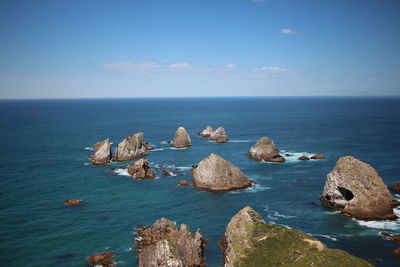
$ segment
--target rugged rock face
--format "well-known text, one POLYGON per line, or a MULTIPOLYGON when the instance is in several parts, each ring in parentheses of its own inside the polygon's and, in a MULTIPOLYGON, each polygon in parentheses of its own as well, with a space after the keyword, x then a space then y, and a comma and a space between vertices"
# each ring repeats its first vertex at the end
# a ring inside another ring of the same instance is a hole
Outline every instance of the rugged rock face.
POLYGON ((201 133, 199 133, 200 136, 205 137, 209 137, 213 132, 214 131, 212 127, 211 126, 207 126, 201 133))
POLYGON ((110 252, 105 252, 103 253, 91 256, 86 259, 87 263, 88 263, 92 266, 93 266, 113 267, 117 265, 111 260, 118 255, 115 254, 110 252))
POLYGON ((226 229, 224 246, 225 250, 224 257, 225 260, 224 267, 267 266, 369 266, 373 266, 368 262, 353 256, 344 251, 336 249, 329 249, 323 243, 312 237, 302 232, 284 227, 265 223, 261 216, 250 207, 245 207, 231 219, 226 229))
POLYGON ((225 129, 223 127, 219 127, 214 131, 212 132, 208 138, 209 140, 213 140, 218 142, 220 143, 224 143, 228 141, 229 139, 225 132, 225 129))
POLYGON ((152 150, 155 148, 150 144, 152 143, 146 142, 144 144, 146 148, 146 150, 152 150))
POLYGON ((276 162, 284 162, 285 160, 279 153, 279 149, 277 148, 272 140, 267 137, 263 137, 253 146, 252 146, 248 152, 249 157, 250 157, 255 160, 259 161, 276 162))
POLYGON ((94 145, 93 150, 94 150, 94 154, 89 157, 89 158, 93 165, 101 165, 109 163, 111 160, 111 144, 109 139, 108 138, 94 145))
POLYGON ((393 191, 399 194, 400 194, 400 182, 396 182, 398 183, 393 184, 391 188, 393 191))
POLYGON ((204 241, 199 229, 193 236, 186 224, 181 224, 180 230, 177 229, 176 222, 170 221, 164 218, 162 218, 149 227, 139 227, 137 230, 138 237, 136 243, 138 247, 137 252, 138 250, 139 267, 152 267, 156 266, 175 267, 196 267, 205 266, 203 257, 204 241))
POLYGON ((177 148, 181 148, 189 146, 192 146, 191 140, 189 135, 185 128, 181 127, 179 127, 176 132, 175 137, 173 141, 173 146, 177 148))
POLYGON ((207 157, 200 162, 197 166, 192 166, 193 185, 199 188, 214 191, 229 191, 248 187, 252 185, 252 181, 245 176, 239 169, 229 162, 217 155, 212 153, 207 157))
POLYGON ((69 199, 65 201, 64 204, 67 205, 74 206, 79 205, 83 203, 83 200, 73 199, 69 199))
POLYGON ((150 166, 147 160, 145 159, 140 159, 129 166, 128 171, 128 173, 132 175, 134 178, 138 179, 155 178, 154 171, 150 166))
POLYGON ((388 189, 373 167, 351 156, 347 156, 339 159, 336 164, 335 168, 328 174, 321 199, 324 203, 340 211, 344 214, 352 217, 364 220, 390 220, 398 218, 393 212, 393 205, 391 195, 388 189))
POLYGON ((140 132, 133 135, 127 137, 120 143, 119 143, 117 148, 115 152, 115 157, 114 157, 116 161, 124 161, 129 160, 143 156, 148 154, 148 152, 146 152, 146 147, 144 141, 144 137, 143 133, 140 132))

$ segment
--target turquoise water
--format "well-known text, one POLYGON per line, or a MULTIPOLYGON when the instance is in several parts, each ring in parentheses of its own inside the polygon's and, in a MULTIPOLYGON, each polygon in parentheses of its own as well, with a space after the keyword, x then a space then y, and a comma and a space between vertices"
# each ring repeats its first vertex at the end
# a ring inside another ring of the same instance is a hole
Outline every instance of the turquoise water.
POLYGON ((372 165, 389 186, 400 179, 400 98, 201 98, 193 99, 36 100, 0 101, 0 156, 1 224, 0 237, 1 259, 8 266, 85 266, 85 258, 95 253, 106 251, 116 251, 118 266, 137 266, 134 249, 135 226, 151 224, 162 216, 189 225, 192 230, 201 229, 210 242, 206 249, 208 266, 219 266, 222 258, 217 242, 222 237, 229 219, 244 206, 250 205, 262 215, 266 221, 289 226, 312 234, 332 248, 344 249, 357 256, 375 261, 378 266, 398 266, 399 262, 387 252, 397 246, 380 238, 377 233, 384 230, 400 234, 400 222, 360 222, 344 217, 323 207, 318 200, 327 175, 341 156, 352 155, 372 165), (146 141, 155 145, 156 150, 146 157, 156 169, 160 179, 137 181, 123 174, 129 162, 112 163, 102 166, 91 166, 86 158, 93 152, 87 148, 109 136, 115 146, 126 136, 140 131, 144 132, 146 141), (204 192, 191 187, 180 187, 175 184, 182 179, 191 180, 190 167, 213 152, 234 163, 249 177, 256 181, 256 186, 245 190, 225 193, 204 192), (254 162, 244 154, 263 135, 272 138, 280 149, 299 155, 304 152, 321 153, 327 156, 325 160, 300 162, 293 158, 282 164, 254 162), (225 144, 216 144, 195 135, 208 125, 224 127, 232 141, 225 144), (193 146, 186 149, 173 149, 164 141, 172 139, 178 126, 184 126, 191 135, 193 146), (68 198, 84 199, 84 205, 68 208, 62 204, 68 198), (160 164, 174 173, 175 177, 162 177, 159 172, 160 164))

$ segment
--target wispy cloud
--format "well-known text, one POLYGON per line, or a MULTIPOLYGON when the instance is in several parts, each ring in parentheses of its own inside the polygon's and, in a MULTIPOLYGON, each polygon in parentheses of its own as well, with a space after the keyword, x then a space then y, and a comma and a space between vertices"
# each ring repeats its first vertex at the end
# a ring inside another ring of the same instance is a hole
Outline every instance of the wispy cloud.
POLYGON ((287 71, 287 69, 276 66, 269 66, 265 67, 257 67, 252 69, 256 71, 273 72, 283 72, 287 71))
POLYGON ((291 29, 287 28, 286 29, 282 29, 281 32, 282 34, 293 35, 299 34, 297 32, 291 29))
POLYGON ((189 64, 187 63, 173 63, 175 64, 171 64, 170 67, 173 68, 188 68, 189 66, 189 64))

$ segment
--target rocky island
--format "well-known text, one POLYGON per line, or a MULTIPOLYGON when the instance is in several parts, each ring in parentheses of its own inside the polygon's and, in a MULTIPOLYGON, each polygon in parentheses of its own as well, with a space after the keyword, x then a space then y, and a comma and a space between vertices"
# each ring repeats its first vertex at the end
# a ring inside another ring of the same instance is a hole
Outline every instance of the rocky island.
POLYGON ((276 162, 284 162, 285 160, 286 159, 279 154, 279 150, 276 146, 272 140, 267 137, 262 137, 255 145, 251 147, 247 154, 251 158, 257 161, 276 162))
POLYGON ((227 135, 226 134, 225 129, 223 127, 219 127, 209 135, 208 138, 210 140, 216 141, 218 143, 224 143, 228 142, 229 139, 227 135))
POLYGON ((231 163, 216 154, 212 153, 207 157, 202 160, 198 165, 192 168, 193 182, 194 186, 202 189, 214 191, 229 191, 238 189, 242 189, 248 187, 252 185, 252 181, 248 178, 236 167, 231 163))
POLYGON ((273 224, 267 224, 259 214, 250 207, 245 207, 231 219, 226 228, 225 239, 223 243, 224 253, 224 267, 239 267, 282 266, 337 266, 346 267, 355 266, 359 267, 364 266, 374 266, 368 262, 351 255, 342 250, 336 249, 328 249, 326 245, 314 238, 302 232, 273 224))
POLYGON ((139 267, 152 267, 157 266, 180 267, 201 267, 205 266, 203 255, 203 251, 205 243, 199 230, 193 235, 185 224, 181 224, 180 228, 178 231, 176 223, 165 218, 161 218, 150 227, 138 227, 136 240, 138 255, 139 267))
POLYGON ((147 160, 145 159, 141 159, 131 164, 128 168, 128 173, 137 179, 144 179, 149 178, 147 179, 155 178, 154 171, 150 166, 147 160))
POLYGON ((176 148, 182 148, 190 146, 192 146, 190 136, 184 127, 179 127, 176 132, 175 137, 173 140, 173 146, 176 148))
POLYGON ((201 133, 199 133, 200 136, 205 137, 209 137, 213 132, 214 131, 212 127, 211 126, 207 126, 201 133))
POLYGON ((114 160, 117 161, 125 161, 140 157, 148 154, 144 140, 144 133, 140 132, 133 135, 127 137, 120 143, 119 143, 117 148, 115 152, 114 160))
POLYGON ((391 194, 381 178, 372 166, 351 156, 347 156, 339 159, 336 164, 335 168, 328 174, 321 198, 323 203, 339 211, 344 214, 354 218, 365 220, 393 220, 398 218, 393 211, 393 204, 391 194))
POLYGON ((109 139, 109 137, 101 142, 98 143, 93 146, 94 153, 89 158, 93 165, 101 165, 109 163, 111 160, 111 143, 109 139))

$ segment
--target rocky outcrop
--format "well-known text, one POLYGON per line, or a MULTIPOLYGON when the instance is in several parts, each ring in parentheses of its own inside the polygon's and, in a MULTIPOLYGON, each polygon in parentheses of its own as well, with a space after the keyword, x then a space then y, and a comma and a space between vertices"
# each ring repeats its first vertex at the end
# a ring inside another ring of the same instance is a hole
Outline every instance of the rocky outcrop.
POLYGON ((326 159, 324 158, 326 157, 321 154, 317 154, 313 156, 309 159, 317 160, 315 159, 326 159))
POLYGON ((155 148, 150 144, 152 143, 146 142, 144 144, 146 148, 146 150, 152 150, 155 148))
POLYGON ((275 162, 284 162, 285 160, 279 153, 279 149, 277 148, 272 140, 267 137, 262 137, 255 145, 251 147, 247 154, 251 158, 258 161, 275 162))
POLYGON ((208 138, 209 140, 213 140, 220 143, 226 142, 230 139, 227 136, 223 127, 219 127, 214 131, 212 132, 208 138))
POLYGON ((336 249, 330 249, 324 244, 318 240, 302 232, 273 224, 268 224, 263 220, 261 216, 250 207, 245 207, 231 219, 226 229, 224 246, 224 267, 251 266, 373 266, 368 262, 353 256, 344 251, 336 249))
POLYGON ((364 220, 390 220, 398 218, 393 212, 393 205, 391 195, 387 187, 373 167, 351 156, 347 156, 339 159, 336 164, 335 168, 328 174, 321 199, 325 204, 339 211, 343 214, 356 218, 364 220))
POLYGON ((207 157, 202 160, 199 164, 192 167, 193 183, 194 186, 202 189, 214 191, 229 191, 248 187, 252 185, 252 181, 245 176, 239 169, 229 162, 217 155, 212 153, 207 157))
POLYGON ((145 159, 141 159, 131 164, 128 169, 128 173, 131 174, 134 178, 138 179, 155 178, 154 171, 150 166, 147 160, 145 159))
POLYGON ((395 193, 400 194, 400 182, 396 182, 398 183, 393 184, 391 188, 395 193))
POLYGON ((133 135, 127 137, 120 143, 119 143, 117 148, 115 152, 115 157, 113 158, 117 161, 124 161, 129 160, 143 156, 148 154, 148 152, 146 152, 146 148, 144 140, 144 135, 140 132, 133 135))
POLYGON ((205 137, 209 137, 213 132, 214 131, 212 127, 211 126, 207 126, 201 133, 199 133, 200 136, 205 137))
POLYGON ((89 158, 93 165, 101 165, 109 163, 111 160, 111 146, 112 146, 110 141, 108 138, 98 143, 93 146, 94 153, 89 158))
POLYGON ((310 160, 310 158, 306 156, 302 155, 304 156, 301 156, 297 159, 302 160, 310 160))
POLYGON ((205 266, 203 256, 204 242, 200 230, 197 230, 194 235, 190 232, 189 227, 182 223, 179 230, 178 230, 175 222, 169 220, 164 218, 162 218, 149 227, 139 227, 137 230, 138 237, 136 239, 139 263, 139 267, 167 266, 170 267, 196 267, 205 266))
POLYGON ((173 146, 177 148, 181 148, 189 146, 192 146, 191 140, 189 135, 185 128, 181 127, 179 127, 176 132, 175 137, 173 141, 173 146))
POLYGON ((174 175, 169 171, 165 169, 161 169, 161 173, 164 175, 162 176, 169 177, 174 175))
POLYGON ((117 265, 112 261, 114 257, 118 256, 117 255, 113 253, 109 252, 105 252, 103 253, 91 256, 86 259, 86 262, 92 266, 113 267, 117 265))
POLYGON ((65 205, 74 206, 79 205, 83 203, 83 200, 73 199, 69 199, 64 202, 65 205))
POLYGON ((400 235, 398 234, 393 234, 386 232, 381 232, 379 233, 384 240, 392 241, 393 242, 400 243, 400 235))
POLYGON ((188 181, 184 180, 180 180, 178 184, 180 186, 188 186, 189 185, 188 181))

